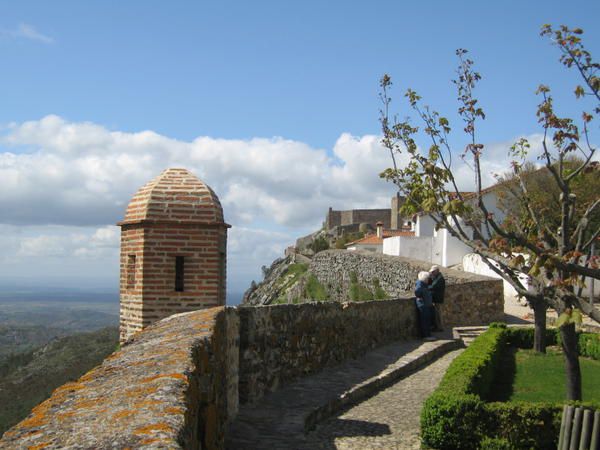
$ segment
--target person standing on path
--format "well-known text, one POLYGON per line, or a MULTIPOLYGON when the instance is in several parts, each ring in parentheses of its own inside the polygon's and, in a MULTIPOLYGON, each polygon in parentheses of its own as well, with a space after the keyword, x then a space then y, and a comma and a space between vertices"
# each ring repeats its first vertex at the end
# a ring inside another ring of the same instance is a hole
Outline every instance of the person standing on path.
POLYGON ((435 339, 431 335, 432 313, 433 308, 431 292, 428 288, 428 284, 430 277, 429 272, 425 271, 421 271, 418 275, 418 279, 416 283, 415 292, 416 300, 415 300, 418 313, 418 320, 421 337, 427 340, 431 340, 435 339))
POLYGON ((431 283, 430 281, 429 289, 432 294, 434 331, 443 331, 442 312, 442 305, 444 301, 445 285, 445 280, 442 274, 441 274, 439 266, 433 265, 429 272, 431 283))

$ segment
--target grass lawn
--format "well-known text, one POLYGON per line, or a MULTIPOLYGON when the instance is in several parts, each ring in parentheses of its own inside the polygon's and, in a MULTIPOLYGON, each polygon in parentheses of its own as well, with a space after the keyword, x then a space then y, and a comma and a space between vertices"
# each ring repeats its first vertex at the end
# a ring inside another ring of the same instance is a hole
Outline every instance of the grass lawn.
MULTIPOLYGON (((532 350, 521 349, 506 355, 503 376, 505 382, 493 400, 505 401, 550 402, 561 402, 566 398, 565 387, 566 380, 563 354, 556 349, 549 347, 546 354, 537 354, 532 350)), ((582 374, 583 401, 600 401, 600 361, 580 357, 580 363, 582 374)))

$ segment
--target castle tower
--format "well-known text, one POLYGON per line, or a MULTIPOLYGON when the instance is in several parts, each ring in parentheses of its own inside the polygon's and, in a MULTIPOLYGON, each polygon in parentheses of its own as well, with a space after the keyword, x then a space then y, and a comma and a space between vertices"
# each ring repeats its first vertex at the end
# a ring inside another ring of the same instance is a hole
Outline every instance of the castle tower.
POLYGON ((121 229, 120 274, 120 341, 125 342, 136 332, 156 321, 173 314, 225 304, 226 294, 226 246, 228 225, 224 222, 222 208, 216 194, 204 183, 186 169, 168 169, 139 189, 130 202, 123 221, 118 223, 121 229))
POLYGON ((402 216, 400 213, 400 209, 404 203, 405 198, 398 193, 391 199, 391 229, 396 230, 402 229, 403 221, 402 216))

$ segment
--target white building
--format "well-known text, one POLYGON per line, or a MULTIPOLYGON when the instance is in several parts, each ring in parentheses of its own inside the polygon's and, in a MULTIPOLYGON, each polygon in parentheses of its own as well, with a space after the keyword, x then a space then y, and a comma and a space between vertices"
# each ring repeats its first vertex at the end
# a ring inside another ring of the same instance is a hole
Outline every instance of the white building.
MULTIPOLYGON (((480 256, 472 253, 472 249, 457 238, 451 235, 447 229, 435 229, 435 221, 428 214, 418 214, 414 223, 414 236, 396 236, 383 239, 383 254, 401 256, 420 260, 446 267, 462 264, 464 270, 470 272, 495 278, 501 278, 484 263, 480 256)), ((490 214, 493 214, 496 220, 501 220, 503 214, 497 204, 497 199, 495 191, 496 185, 482 191, 483 201, 490 214)), ((513 287, 505 281, 504 286, 505 299, 515 301, 518 297, 513 287)), ((474 194, 466 194, 465 198, 473 198, 474 194)), ((470 231, 469 227, 465 227, 465 231, 470 231)), ((484 234, 486 230, 481 230, 484 234)))
POLYGON ((410 237, 414 236, 414 231, 394 230, 384 230, 382 222, 377 222, 377 233, 369 235, 350 243, 346 244, 346 249, 349 251, 364 250, 376 253, 383 253, 384 243, 387 239, 394 237, 410 237))

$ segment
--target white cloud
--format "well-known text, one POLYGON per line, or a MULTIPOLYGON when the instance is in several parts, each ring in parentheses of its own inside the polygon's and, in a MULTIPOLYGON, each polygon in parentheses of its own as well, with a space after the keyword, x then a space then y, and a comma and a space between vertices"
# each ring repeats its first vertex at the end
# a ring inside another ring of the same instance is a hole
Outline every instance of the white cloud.
MULTIPOLYGON (((330 152, 296 141, 280 138, 265 139, 231 140, 200 137, 192 141, 180 141, 149 131, 133 133, 114 131, 93 123, 74 123, 50 114, 40 120, 10 125, 0 136, 0 243, 4 250, 0 271, 12 271, 11 261, 18 260, 26 267, 48 270, 48 261, 68 257, 71 271, 85 272, 95 270, 116 274, 118 270, 119 229, 113 225, 122 218, 128 202, 136 190, 167 167, 186 167, 212 187, 221 199, 227 221, 233 225, 229 235, 229 286, 236 290, 245 289, 251 279, 260 278, 260 266, 267 265, 298 237, 319 227, 329 206, 339 209, 388 207, 395 188, 377 175, 390 165, 389 155, 382 147, 377 136, 341 135, 330 152)), ((492 173, 507 170, 507 143, 488 145, 484 170, 486 182, 493 183, 492 173)), ((462 168, 455 171, 464 190, 473 189, 472 174, 462 168)), ((61 265, 51 265, 52 273, 60 273, 61 265)))
POLYGON ((20 246, 17 255, 20 256, 33 257, 46 256, 44 257, 67 256, 66 249, 64 245, 66 241, 61 237, 46 235, 44 234, 39 236, 25 238, 20 242, 20 246))
POLYGON ((136 190, 167 167, 186 166, 215 189, 224 204, 226 219, 234 223, 271 222, 286 226, 303 227, 319 224, 328 206, 347 208, 358 206, 386 206, 393 192, 392 187, 378 178, 378 173, 386 167, 386 157, 375 136, 356 138, 344 133, 335 145, 333 159, 323 150, 313 148, 301 142, 277 138, 270 139, 230 140, 202 137, 190 142, 177 141, 148 131, 136 133, 113 132, 99 125, 88 123, 70 123, 57 116, 48 116, 40 120, 12 125, 0 142, 16 151, 0 153, 0 179, 4 180, 0 198, 4 223, 25 224, 101 225, 116 222, 121 219, 128 201, 136 190))
POLYGON ((46 44, 52 44, 56 41, 52 38, 36 30, 34 26, 24 23, 20 23, 15 30, 4 30, 0 32, 0 34, 6 36, 18 39, 24 39, 31 40, 39 42, 46 44))
POLYGON ((2 230, 5 235, 11 236, 15 250, 15 257, 23 259, 42 257, 80 257, 87 258, 112 257, 118 253, 119 243, 119 229, 115 226, 108 226, 99 228, 81 227, 50 226, 42 227, 37 226, 17 227, 4 225, 2 230))

